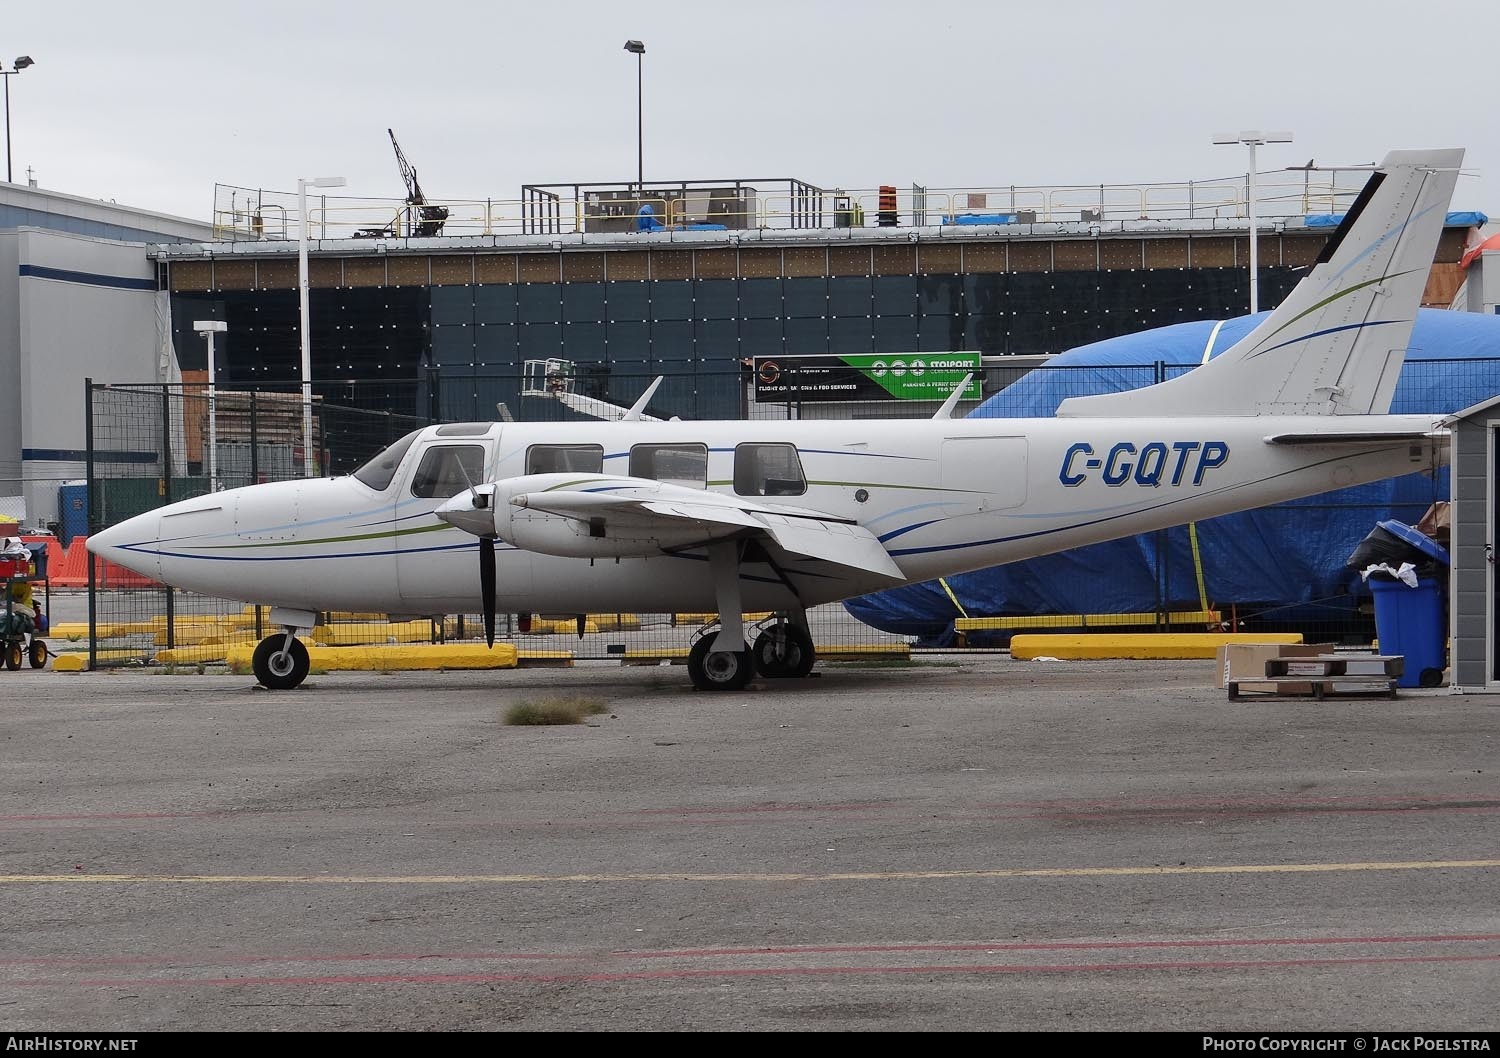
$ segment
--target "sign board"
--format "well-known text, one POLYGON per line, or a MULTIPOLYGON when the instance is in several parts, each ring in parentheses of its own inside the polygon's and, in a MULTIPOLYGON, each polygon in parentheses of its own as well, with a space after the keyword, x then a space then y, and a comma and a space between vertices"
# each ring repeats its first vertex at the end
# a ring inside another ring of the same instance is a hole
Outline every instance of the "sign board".
POLYGON ((980 352, 939 352, 935 353, 758 356, 753 359, 756 401, 765 402, 809 401, 816 402, 903 400, 941 401, 947 398, 969 372, 974 375, 962 399, 978 400, 982 396, 980 352))

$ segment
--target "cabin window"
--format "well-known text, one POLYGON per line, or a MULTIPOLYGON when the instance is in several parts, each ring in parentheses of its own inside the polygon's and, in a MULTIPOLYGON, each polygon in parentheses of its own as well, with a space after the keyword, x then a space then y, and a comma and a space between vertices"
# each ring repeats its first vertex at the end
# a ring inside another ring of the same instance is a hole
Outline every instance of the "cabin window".
POLYGON ((600 445, 573 445, 532 445, 527 452, 526 473, 530 474, 567 472, 574 473, 603 473, 603 450, 600 445))
POLYGON ((383 450, 354 472, 352 476, 370 488, 378 492, 383 491, 390 486, 403 459, 421 431, 417 430, 406 435, 383 450))
POLYGON ((785 443, 745 443, 735 447, 734 486, 736 494, 746 496, 792 496, 806 494, 807 485, 796 447, 785 443))
POLYGON ((681 444, 665 445, 644 444, 633 446, 630 452, 629 476, 651 479, 671 484, 700 489, 706 489, 708 459, 706 446, 699 444, 681 444))
POLYGON ((430 447, 423 455, 412 480, 411 491, 418 498, 441 499, 454 496, 484 481, 484 447, 475 445, 452 445, 430 447))

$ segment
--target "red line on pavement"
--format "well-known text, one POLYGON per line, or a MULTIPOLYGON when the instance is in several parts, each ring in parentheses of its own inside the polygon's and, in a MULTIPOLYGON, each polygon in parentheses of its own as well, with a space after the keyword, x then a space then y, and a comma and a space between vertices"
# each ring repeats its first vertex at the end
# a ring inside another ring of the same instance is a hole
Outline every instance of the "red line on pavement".
POLYGON ((939 965, 872 967, 843 966, 719 968, 567 974, 479 973, 389 974, 222 978, 159 978, 33 979, 8 982, 17 987, 88 987, 92 988, 168 986, 177 987, 296 986, 322 985, 610 982, 680 979, 787 976, 852 976, 936 974, 996 975, 1003 974, 1108 973, 1130 971, 1284 969, 1311 967, 1429 964, 1500 961, 1499 954, 1474 955, 1407 956, 1266 960, 1176 961, 1171 962, 1028 965, 1005 964, 961 966, 939 965))
POLYGON ((874 953, 1080 951, 1270 947, 1283 946, 1312 947, 1343 945, 1459 944, 1500 942, 1500 934, 1421 935, 1240 938, 1194 938, 1173 940, 1099 941, 974 942, 713 948, 594 952, 412 952, 242 955, 68 956, 0 957, 0 965, 86 966, 91 965, 242 965, 270 963, 433 960, 508 960, 663 959, 738 956, 777 956, 819 954, 870 954, 874 953))

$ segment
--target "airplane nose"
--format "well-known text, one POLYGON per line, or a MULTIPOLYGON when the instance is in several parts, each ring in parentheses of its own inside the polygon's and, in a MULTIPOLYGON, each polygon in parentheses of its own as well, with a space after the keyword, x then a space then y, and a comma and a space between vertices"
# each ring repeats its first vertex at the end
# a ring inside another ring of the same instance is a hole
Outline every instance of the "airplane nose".
POLYGON ((103 560, 114 563, 155 580, 161 580, 159 546, 161 516, 159 511, 150 511, 126 520, 89 536, 86 542, 87 550, 103 560))
POLYGON ((495 519, 494 515, 495 489, 493 484, 482 484, 474 487, 448 499, 436 509, 435 513, 438 518, 457 528, 480 537, 493 536, 495 532, 495 519))

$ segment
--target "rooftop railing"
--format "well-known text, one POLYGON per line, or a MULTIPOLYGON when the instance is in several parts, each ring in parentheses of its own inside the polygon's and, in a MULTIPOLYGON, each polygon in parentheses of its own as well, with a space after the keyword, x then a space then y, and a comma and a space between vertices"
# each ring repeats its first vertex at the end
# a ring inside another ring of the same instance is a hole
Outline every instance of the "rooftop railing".
MULTIPOLYGON (((825 189, 794 179, 661 182, 657 183, 526 185, 521 198, 443 199, 412 205, 401 199, 325 196, 309 197, 308 236, 314 239, 371 239, 448 238, 678 230, 779 231, 830 229, 1060 223, 1123 227, 1140 222, 1202 222, 1240 228, 1248 216, 1248 179, 1233 177, 1212 180, 1139 184, 825 189)), ((1282 171, 1257 176, 1257 218, 1267 224, 1295 222, 1309 215, 1342 213, 1357 195, 1365 174, 1354 172, 1292 174, 1282 171)), ((213 223, 219 241, 299 239, 297 193, 216 184, 213 223)))

